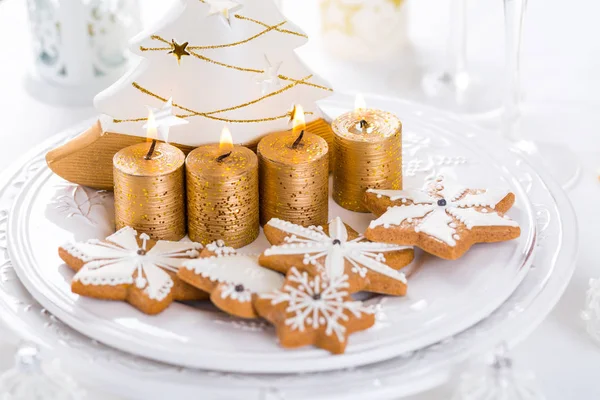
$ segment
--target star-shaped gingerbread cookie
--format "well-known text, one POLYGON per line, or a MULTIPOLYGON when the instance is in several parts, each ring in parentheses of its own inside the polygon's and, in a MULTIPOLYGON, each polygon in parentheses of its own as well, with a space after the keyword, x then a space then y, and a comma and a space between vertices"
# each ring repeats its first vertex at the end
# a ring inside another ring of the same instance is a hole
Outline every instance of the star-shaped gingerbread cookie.
POLYGON ((178 277, 185 282, 210 294, 210 299, 215 306, 229 314, 243 318, 259 318, 252 305, 253 297, 258 294, 272 291, 282 287, 284 280, 284 276, 276 272, 263 267, 258 264, 258 256, 238 254, 235 249, 225 246, 222 241, 208 244, 201 254, 201 258, 186 262, 178 273, 178 277))
POLYGON ((365 306, 362 302, 353 300, 350 296, 348 290, 349 285, 347 274, 331 279, 323 279, 321 275, 311 276, 306 271, 300 272, 295 268, 291 268, 281 289, 273 292, 258 295, 253 303, 259 315, 271 322, 275 327, 281 345, 286 348, 295 348, 310 345, 314 345, 335 354, 340 354, 344 352, 350 334, 367 329, 375 324, 374 308, 365 306))
POLYGON ((278 219, 272 219, 264 226, 264 233, 273 246, 265 251, 259 260, 261 265, 286 274, 291 268, 295 267, 312 275, 322 274, 333 280, 347 274, 348 292, 353 293, 359 291, 366 291, 391 295, 405 295, 407 288, 405 275, 397 270, 407 265, 413 260, 414 254, 412 247, 368 241, 347 225, 338 217, 332 220, 327 226, 311 227, 307 228, 278 219))
POLYGON ((511 240, 520 236, 519 224, 503 214, 511 208, 515 200, 515 195, 507 190, 501 189, 470 189, 447 177, 439 176, 422 190, 368 190, 365 196, 365 205, 379 218, 371 222, 365 235, 369 240, 416 246, 429 253, 445 259, 458 259, 475 243, 487 243, 511 240))
POLYGON ((138 235, 136 231, 130 227, 125 227, 102 241, 92 240, 82 243, 70 243, 59 248, 59 255, 66 264, 76 272, 71 285, 72 291, 82 296, 100 299, 125 301, 147 314, 158 314, 168 307, 173 301, 190 301, 208 299, 208 294, 186 284, 175 275, 184 262, 199 257, 202 246, 198 243, 186 242, 152 241, 147 234, 138 235))

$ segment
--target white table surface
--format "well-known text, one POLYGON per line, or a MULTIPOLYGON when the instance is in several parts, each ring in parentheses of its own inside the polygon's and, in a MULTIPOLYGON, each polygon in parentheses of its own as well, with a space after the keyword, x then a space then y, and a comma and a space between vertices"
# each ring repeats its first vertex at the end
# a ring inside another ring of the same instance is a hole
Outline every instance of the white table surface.
MULTIPOLYGON (((547 0, 531 2, 527 21, 523 78, 527 94, 523 130, 526 137, 566 143, 576 152, 583 165, 583 174, 578 184, 569 193, 579 217, 581 246, 575 275, 558 306, 538 329, 514 350, 513 355, 519 367, 534 370, 548 400, 582 399, 600 399, 600 384, 597 379, 600 362, 600 347, 589 339, 579 318, 589 277, 600 277, 600 263, 596 257, 600 223, 600 185, 597 174, 600 163, 600 116, 596 111, 600 105, 600 46, 597 42, 600 32, 597 17, 600 13, 600 3, 592 0, 547 0)), ((5 167, 30 148, 45 138, 95 113, 91 107, 69 108, 41 103, 27 94, 22 86, 29 63, 29 42, 25 0, 0 0, 0 141, 0 167, 5 167)), ((357 65, 334 60, 322 51, 318 43, 312 43, 298 51, 312 68, 330 81, 338 91, 360 91, 402 96, 389 85, 387 78, 398 68, 394 63, 357 65)), ((469 53, 474 64, 491 74, 502 64, 502 1, 483 0, 469 3, 470 31, 469 53)), ((432 63, 443 55, 448 0, 410 0, 411 36, 416 47, 425 59, 432 63)), ((315 0, 305 0, 285 3, 286 13, 311 33, 319 30, 310 14, 316 6, 315 0)), ((0 336, 0 369, 6 369, 11 365, 17 339, 4 332, 0 336)), ((411 400, 428 400, 447 399, 455 386, 451 383, 441 388, 411 398, 411 400)), ((150 20, 170 3, 164 0, 143 0, 145 16, 150 20)), ((98 393, 91 393, 91 398, 111 398, 98 393)))

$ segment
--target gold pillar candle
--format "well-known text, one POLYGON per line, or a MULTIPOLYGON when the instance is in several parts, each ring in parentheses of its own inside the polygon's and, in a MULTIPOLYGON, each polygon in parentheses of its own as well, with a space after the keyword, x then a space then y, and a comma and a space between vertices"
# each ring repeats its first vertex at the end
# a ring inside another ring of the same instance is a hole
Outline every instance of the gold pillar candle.
POLYGON ((188 206, 188 225, 189 237, 194 241, 205 244, 221 239, 230 247, 239 248, 252 243, 257 237, 259 233, 258 167, 258 161, 256 155, 246 147, 232 145, 229 132, 224 130, 221 144, 205 145, 193 150, 186 159, 188 206))
POLYGON ((117 230, 129 226, 140 232, 146 233, 155 240, 169 240, 176 241, 182 239, 186 235, 184 166, 185 157, 184 153, 176 147, 165 143, 148 142, 133 145, 123 149, 116 153, 113 159, 114 191, 115 203, 115 218, 117 230), (155 145, 154 150, 148 158, 149 152, 151 145, 155 145))
POLYGON ((328 222, 329 159, 327 142, 321 137, 305 131, 303 121, 295 121, 294 131, 282 132, 269 135, 260 142, 257 149, 260 169, 260 204, 261 224, 265 225, 270 219, 277 218, 304 226, 323 225, 328 222))
POLYGON ((370 188, 379 189, 392 189, 397 190, 402 188, 402 125, 399 119, 394 115, 384 111, 364 108, 359 105, 355 111, 347 113, 337 118, 332 125, 334 136, 333 198, 339 205, 346 209, 357 212, 369 212, 363 203, 365 191, 370 188))

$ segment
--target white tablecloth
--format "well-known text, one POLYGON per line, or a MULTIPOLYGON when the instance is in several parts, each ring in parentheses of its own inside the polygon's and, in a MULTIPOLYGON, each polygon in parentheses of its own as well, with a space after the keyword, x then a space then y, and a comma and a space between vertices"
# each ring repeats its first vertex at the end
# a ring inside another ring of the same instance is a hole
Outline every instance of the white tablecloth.
MULTIPOLYGON (((600 3, 587 0, 547 0, 531 2, 527 23, 523 74, 527 97, 525 111, 524 132, 530 138, 566 142, 576 152, 583 165, 583 174, 577 186, 569 192, 579 217, 581 248, 576 273, 560 303, 542 325, 525 341, 514 350, 514 357, 520 367, 534 370, 548 399, 600 399, 600 384, 597 379, 600 362, 600 347, 589 339, 579 318, 589 277, 600 277, 600 263, 596 256, 600 225, 600 185, 596 173, 600 165, 600 117, 596 111, 600 104, 600 46, 596 43, 600 33, 597 17, 600 13, 600 3)), ((96 113, 91 107, 68 108, 40 103, 24 92, 23 83, 29 61, 29 45, 25 1, 3 0, 0 4, 0 167, 6 166, 44 138, 96 113)), ((323 53, 318 44, 310 44, 299 52, 311 67, 330 81, 337 90, 372 92, 403 96, 388 85, 387 79, 396 67, 392 65, 354 65, 332 59, 323 53)), ((501 1, 469 2, 470 53, 473 62, 489 73, 496 71, 503 58, 501 1)), ((411 5, 411 37, 423 55, 431 61, 443 55, 448 0, 412 0, 411 5)), ((310 34, 318 29, 311 16, 316 0, 305 0, 286 4, 287 15, 297 20, 310 34)), ((6 368, 11 364, 16 342, 3 333, 0 337, 7 339, 0 347, 0 368, 6 368)), ((434 400, 447 398, 454 388, 452 384, 412 398, 412 400, 434 400)), ((167 1, 143 0, 146 14, 151 18, 167 6, 167 1)), ((96 393, 93 398, 108 398, 96 393)))

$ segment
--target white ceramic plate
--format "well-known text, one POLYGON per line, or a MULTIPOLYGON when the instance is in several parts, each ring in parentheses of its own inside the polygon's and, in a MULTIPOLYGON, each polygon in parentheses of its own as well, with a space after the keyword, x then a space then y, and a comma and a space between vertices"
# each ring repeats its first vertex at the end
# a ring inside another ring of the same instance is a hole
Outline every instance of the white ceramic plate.
MULTIPOLYGON (((421 187, 427 175, 441 171, 456 175, 462 182, 475 188, 506 187, 516 193, 517 201, 509 215, 521 224, 523 235, 516 241, 476 246, 459 261, 445 261, 419 252, 409 282, 409 295, 403 298, 375 297, 367 301, 378 306, 377 325, 368 331, 353 335, 345 355, 333 356, 319 349, 284 350, 278 346, 272 329, 262 321, 249 322, 231 318, 206 305, 194 306, 175 304, 158 316, 147 316, 125 303, 100 301, 74 295, 70 290, 71 272, 57 256, 57 247, 67 241, 105 237, 111 230, 106 221, 111 219, 112 201, 110 194, 70 186, 43 167, 25 183, 10 216, 10 250, 20 279, 39 302, 52 313, 75 329, 101 342, 134 354, 178 365, 224 371, 264 373, 312 372, 363 365, 383 360, 430 345, 464 330, 487 316, 505 301, 527 273, 535 243, 535 216, 525 191, 514 174, 505 164, 515 164, 515 157, 509 151, 497 149, 494 155, 488 154, 469 138, 467 127, 460 126, 448 128, 424 118, 409 108, 387 108, 400 115, 404 123, 406 187, 421 187)), ((339 216, 359 231, 365 229, 372 216, 345 211, 331 201, 330 217, 339 216)), ((263 236, 242 251, 257 253, 268 247, 263 236)), ((349 102, 343 106, 351 108, 353 103, 349 102)))
MULTIPOLYGON (((41 345, 46 357, 60 356, 63 366, 84 384, 134 399, 154 398, 162 394, 180 398, 234 398, 296 400, 304 399, 323 400, 394 399, 428 389, 448 379, 455 365, 504 341, 513 344, 528 335, 547 315, 561 296, 573 273, 578 239, 575 215, 566 196, 557 184, 541 178, 531 166, 518 157, 506 164, 522 184, 534 205, 538 234, 534 266, 511 297, 487 318, 470 328, 437 344, 382 362, 358 368, 313 374, 257 375, 212 372, 176 367, 123 353, 81 334, 58 319, 34 300, 18 280, 13 267, 14 262, 7 251, 7 216, 18 192, 33 175, 45 167, 44 152, 89 126, 88 121, 43 143, 0 175, 0 311, 6 324, 25 338, 41 345)), ((475 127, 466 127, 449 116, 428 108, 399 100, 379 98, 376 103, 388 109, 398 108, 412 114, 417 113, 429 121, 459 131, 464 129, 469 138, 491 149, 500 148, 507 145, 475 127)))

